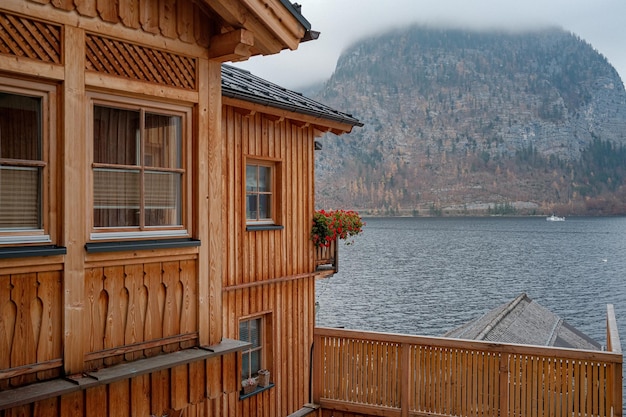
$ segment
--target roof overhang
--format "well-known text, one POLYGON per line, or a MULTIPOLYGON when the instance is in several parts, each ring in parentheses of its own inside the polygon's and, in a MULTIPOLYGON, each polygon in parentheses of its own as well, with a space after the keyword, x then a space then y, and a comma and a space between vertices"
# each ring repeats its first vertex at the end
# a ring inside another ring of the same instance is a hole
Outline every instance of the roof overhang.
POLYGON ((268 55, 275 54, 285 49, 296 50, 301 42, 316 38, 316 32, 311 31, 311 25, 302 15, 298 7, 285 0, 197 0, 210 8, 213 12, 222 22, 222 32, 212 37, 209 54, 210 58, 221 62, 245 60, 254 55, 268 55))

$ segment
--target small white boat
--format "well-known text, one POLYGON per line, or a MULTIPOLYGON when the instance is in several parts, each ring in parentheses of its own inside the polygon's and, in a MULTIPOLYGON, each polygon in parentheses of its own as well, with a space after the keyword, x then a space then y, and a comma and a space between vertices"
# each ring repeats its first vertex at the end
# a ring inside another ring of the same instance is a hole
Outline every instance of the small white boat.
POLYGON ((565 217, 560 217, 553 214, 545 219, 548 221, 565 221, 565 217))

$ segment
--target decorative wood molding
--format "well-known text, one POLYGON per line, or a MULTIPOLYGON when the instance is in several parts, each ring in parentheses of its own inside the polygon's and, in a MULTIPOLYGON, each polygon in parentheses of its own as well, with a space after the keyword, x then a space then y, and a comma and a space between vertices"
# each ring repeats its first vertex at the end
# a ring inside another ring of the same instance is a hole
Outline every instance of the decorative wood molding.
POLYGON ((0 12, 0 53, 20 57, 25 57, 44 62, 56 64, 62 64, 61 47, 62 41, 61 26, 3 12, 0 12))
POLYGON ((195 91, 197 87, 197 59, 156 49, 109 38, 89 33, 86 37, 86 70, 142 81, 195 91))

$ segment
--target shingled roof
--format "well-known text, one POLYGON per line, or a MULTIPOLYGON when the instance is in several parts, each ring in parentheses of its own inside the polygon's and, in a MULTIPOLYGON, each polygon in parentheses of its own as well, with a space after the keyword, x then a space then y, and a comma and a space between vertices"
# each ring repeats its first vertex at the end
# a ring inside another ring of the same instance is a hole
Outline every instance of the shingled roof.
POLYGON ((482 340, 506 343, 546 346, 591 350, 601 350, 601 345, 597 342, 570 325, 561 318, 529 298, 526 294, 522 293, 513 300, 494 309, 480 317, 458 328, 448 332, 443 336, 454 338, 476 340, 482 340))
POLYGON ((252 74, 248 71, 232 66, 222 65, 222 96, 244 100, 276 108, 347 124, 354 126, 364 126, 361 122, 349 114, 338 111, 296 92, 279 86, 252 74))

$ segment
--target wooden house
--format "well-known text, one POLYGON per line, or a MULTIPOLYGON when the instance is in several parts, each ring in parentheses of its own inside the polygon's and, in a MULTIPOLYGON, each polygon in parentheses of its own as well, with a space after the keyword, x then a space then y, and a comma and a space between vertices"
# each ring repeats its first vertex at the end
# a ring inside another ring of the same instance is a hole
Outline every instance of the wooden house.
POLYGON ((324 132, 348 133, 359 121, 222 63, 297 48, 300 42, 316 37, 298 7, 285 0, 3 0, 0 4, 0 416, 207 416, 290 415, 309 402, 314 315, 315 248, 308 238, 313 210, 313 167, 315 138, 324 132), (242 383, 265 369, 270 373, 263 385, 244 395, 242 383))

